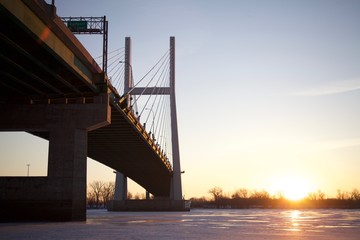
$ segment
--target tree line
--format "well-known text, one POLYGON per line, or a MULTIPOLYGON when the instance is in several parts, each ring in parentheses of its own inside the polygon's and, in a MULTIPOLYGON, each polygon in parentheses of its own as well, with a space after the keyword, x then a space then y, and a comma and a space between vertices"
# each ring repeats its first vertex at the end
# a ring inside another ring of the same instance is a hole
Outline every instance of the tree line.
MULTIPOLYGON (((88 185, 87 192, 87 204, 88 208, 106 208, 109 201, 114 199, 115 189, 115 184, 113 181, 107 182, 97 181, 93 181, 88 185)), ((127 192, 127 199, 145 199, 146 197, 145 193, 143 194, 138 194, 140 193, 132 194, 131 192, 127 192)))
POLYGON ((293 201, 285 198, 284 194, 279 193, 272 195, 265 190, 250 190, 243 188, 236 190, 230 194, 225 194, 221 187, 213 187, 208 192, 211 197, 210 199, 205 197, 197 198, 190 198, 192 207, 215 208, 360 208, 360 192, 358 189, 354 189, 350 192, 339 190, 337 192, 336 198, 327 198, 325 193, 320 190, 308 194, 307 197, 297 201, 293 201))
MULTIPOLYGON (((265 190, 249 190, 245 188, 236 189, 233 193, 225 193, 221 187, 214 187, 209 190, 210 198, 203 197, 190 199, 192 208, 274 208, 360 208, 360 192, 357 188, 350 191, 337 190, 337 194, 335 198, 327 198, 325 193, 320 190, 308 194, 304 199, 297 201, 292 201, 285 198, 284 194, 280 193, 272 195, 265 190)), ((88 208, 106 208, 109 201, 114 199, 115 187, 115 182, 110 182, 94 181, 88 185, 87 198, 87 204, 88 208)), ((133 194, 129 191, 127 194, 127 199, 146 199, 145 193, 141 194, 133 194)))
POLYGON ((93 182, 89 184, 87 194, 87 204, 89 208, 106 208, 108 201, 112 200, 114 199, 115 187, 115 183, 113 182, 105 182, 107 183, 100 181, 93 181, 93 182))

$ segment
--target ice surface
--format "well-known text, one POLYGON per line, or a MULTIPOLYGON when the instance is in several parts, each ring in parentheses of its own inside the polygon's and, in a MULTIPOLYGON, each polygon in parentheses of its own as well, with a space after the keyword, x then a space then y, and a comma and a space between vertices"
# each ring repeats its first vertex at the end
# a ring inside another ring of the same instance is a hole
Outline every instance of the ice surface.
POLYGON ((104 210, 87 210, 87 222, 76 222, 54 223, 42 222, 20 223, 0 223, 0 239, 145 239, 149 240, 168 239, 178 240, 183 239, 247 239, 251 240, 270 239, 322 239, 326 240, 339 239, 360 240, 360 210, 315 210, 311 211, 295 210, 212 210, 196 209, 189 212, 108 212, 104 210))

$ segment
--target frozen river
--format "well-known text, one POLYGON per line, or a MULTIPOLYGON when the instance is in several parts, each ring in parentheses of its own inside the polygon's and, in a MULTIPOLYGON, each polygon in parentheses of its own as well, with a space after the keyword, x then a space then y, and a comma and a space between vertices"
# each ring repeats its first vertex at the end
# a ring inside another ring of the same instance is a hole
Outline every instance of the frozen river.
POLYGON ((360 210, 252 210, 212 210, 196 209, 189 212, 108 212, 104 210, 88 210, 87 215, 88 220, 84 222, 48 223, 0 223, 0 239, 129 239, 145 239, 149 240, 166 239, 251 239, 255 240, 266 239, 272 240, 285 239, 331 239, 360 239, 360 210))

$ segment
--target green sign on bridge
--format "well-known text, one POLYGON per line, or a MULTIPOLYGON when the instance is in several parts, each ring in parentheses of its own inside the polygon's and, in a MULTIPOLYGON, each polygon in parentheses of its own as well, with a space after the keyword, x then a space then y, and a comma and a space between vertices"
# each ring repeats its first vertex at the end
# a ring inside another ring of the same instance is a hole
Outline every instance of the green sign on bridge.
POLYGON ((72 31, 74 32, 85 31, 87 30, 87 21, 68 21, 67 24, 68 28, 72 31))

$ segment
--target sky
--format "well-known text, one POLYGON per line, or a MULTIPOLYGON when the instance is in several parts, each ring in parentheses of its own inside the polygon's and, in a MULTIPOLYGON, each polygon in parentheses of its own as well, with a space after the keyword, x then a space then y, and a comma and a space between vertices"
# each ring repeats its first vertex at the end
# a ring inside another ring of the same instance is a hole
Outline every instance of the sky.
MULTIPOLYGON (((119 1, 71 0, 55 0, 58 16, 106 16, 109 22, 109 51, 123 47, 125 37, 130 36, 132 40, 132 65, 135 81, 145 74, 169 47, 169 36, 176 36, 176 90, 181 161, 183 194, 186 198, 208 196, 208 190, 217 185, 230 194, 240 188, 266 190, 273 194, 280 191, 289 191, 294 188, 309 192, 320 190, 335 198, 337 189, 348 191, 360 187, 360 104, 360 2, 347 0, 260 1, 167 0, 123 0, 119 1)), ((47 142, 23 133, 0 133, 0 175, 26 175, 28 163, 32 175, 46 175, 47 161, 47 142), (22 147, 21 153, 13 151, 20 143, 22 147)), ((114 181, 115 177, 112 170, 94 161, 88 159, 88 182, 95 180, 114 181)), ((79 38, 94 57, 102 54, 101 37, 88 36, 79 38)), ((141 191, 131 182, 129 190, 133 192, 141 191)))

